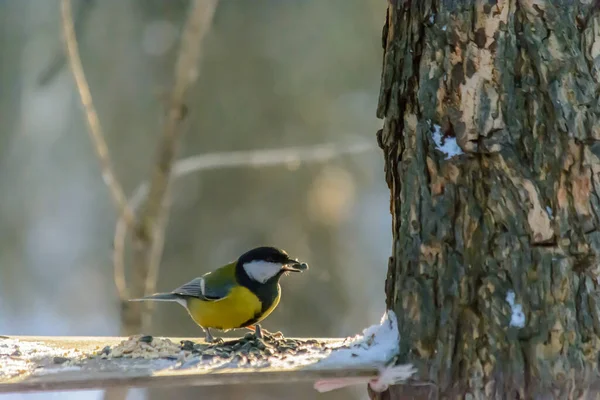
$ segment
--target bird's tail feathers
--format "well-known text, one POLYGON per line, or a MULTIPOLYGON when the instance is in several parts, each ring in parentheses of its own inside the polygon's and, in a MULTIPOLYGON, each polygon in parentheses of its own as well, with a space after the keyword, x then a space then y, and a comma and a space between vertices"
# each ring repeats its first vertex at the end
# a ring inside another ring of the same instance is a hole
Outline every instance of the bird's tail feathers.
POLYGON ((148 296, 146 296, 142 298, 131 299, 128 301, 174 301, 178 302, 182 299, 179 295, 171 293, 159 293, 148 296))

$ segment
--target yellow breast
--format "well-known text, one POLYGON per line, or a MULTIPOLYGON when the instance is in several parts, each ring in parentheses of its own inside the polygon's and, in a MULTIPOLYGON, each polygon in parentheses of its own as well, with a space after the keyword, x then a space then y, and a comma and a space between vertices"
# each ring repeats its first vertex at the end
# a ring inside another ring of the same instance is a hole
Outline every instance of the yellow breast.
POLYGON ((272 305, 263 313, 262 310, 263 306, 258 297, 248 289, 242 286, 237 286, 231 290, 228 296, 220 300, 214 301, 205 301, 195 298, 188 299, 187 304, 188 311, 193 320, 199 325, 205 328, 213 328, 223 330, 239 328, 252 325, 259 322, 268 316, 277 306, 280 300, 280 289, 272 305))

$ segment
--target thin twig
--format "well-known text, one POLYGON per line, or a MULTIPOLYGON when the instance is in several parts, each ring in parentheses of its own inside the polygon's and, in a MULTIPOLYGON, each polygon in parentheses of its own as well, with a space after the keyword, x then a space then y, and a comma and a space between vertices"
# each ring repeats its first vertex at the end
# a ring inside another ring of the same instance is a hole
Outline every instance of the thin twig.
MULTIPOLYGON (((194 0, 184 27, 174 74, 174 83, 170 98, 168 114, 165 123, 164 134, 158 148, 157 161, 150 181, 149 192, 141 209, 140 216, 133 232, 133 275, 130 290, 134 297, 141 297, 150 289, 155 287, 162 250, 162 236, 168 213, 165 203, 179 138, 182 134, 181 123, 185 115, 185 95, 198 76, 198 63, 201 53, 201 43, 210 26, 218 0, 194 0)), ((122 303, 124 312, 122 319, 123 330, 128 334, 136 332, 149 322, 147 304, 133 303, 122 303)))
MULTIPOLYGON (((256 167, 275 166, 284 164, 295 163, 323 162, 346 155, 361 153, 379 148, 374 143, 364 141, 350 144, 330 143, 311 146, 303 146, 261 150, 257 150, 203 154, 186 158, 176 162, 172 170, 172 180, 182 177, 191 173, 216 169, 240 167, 256 167)), ((129 207, 135 211, 144 200, 148 193, 148 182, 142 182, 135 190, 128 203, 129 207)), ((115 279, 117 286, 124 285, 125 275, 123 250, 114 253, 115 279)), ((114 241, 115 248, 124 249, 127 232, 126 220, 120 217, 116 225, 114 241)), ((146 286, 146 296, 154 291, 159 266, 154 263, 155 267, 149 270, 146 286)), ((120 294, 125 290, 118 289, 120 294)))
MULTIPOLYGON (((302 146, 260 150, 209 153, 190 157, 177 161, 173 168, 173 178, 179 178, 191 173, 217 169, 241 167, 260 167, 299 163, 324 162, 344 155, 355 154, 377 149, 375 144, 366 141, 348 144, 338 143, 328 143, 310 146, 302 146)), ((144 182, 137 186, 129 200, 128 205, 134 210, 138 208, 148 193, 148 183, 144 182)))
MULTIPOLYGON (((44 86, 52 82, 65 66, 67 61, 67 58, 65 50, 62 45, 61 45, 50 61, 38 76, 37 83, 40 86, 44 86)), ((73 24, 76 37, 80 38, 91 13, 91 12, 97 4, 97 0, 76 0, 74 20, 73 24)))
POLYGON ((122 188, 117 179, 113 170, 107 146, 98 116, 93 103, 91 93, 84 72, 79 53, 72 12, 71 0, 61 0, 61 10, 63 31, 69 64, 80 96, 81 102, 84 107, 89 128, 89 132, 100 163, 103 179, 108 187, 113 200, 120 214, 122 214, 126 222, 129 226, 133 226, 135 219, 134 214, 127 204, 127 199, 122 188))

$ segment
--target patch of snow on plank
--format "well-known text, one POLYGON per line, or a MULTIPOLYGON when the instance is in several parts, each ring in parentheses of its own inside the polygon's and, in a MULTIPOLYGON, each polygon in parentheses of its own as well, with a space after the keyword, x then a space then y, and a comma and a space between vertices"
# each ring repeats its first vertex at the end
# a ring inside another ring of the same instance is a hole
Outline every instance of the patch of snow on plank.
POLYGON ((72 358, 77 356, 81 353, 75 350, 55 349, 38 342, 21 341, 7 337, 0 337, 0 380, 27 375, 31 373, 39 367, 38 363, 42 360, 58 356, 72 358))
POLYGON ((66 372, 81 371, 83 367, 74 365, 72 366, 61 367, 51 368, 41 368, 37 369, 32 373, 35 375, 44 375, 62 373, 66 372))
POLYGON ((399 352, 399 333, 396 317, 394 311, 388 310, 383 316, 380 324, 373 325, 363 330, 363 333, 346 339, 341 347, 335 349, 326 357, 318 362, 320 366, 342 365, 346 366, 355 365, 370 365, 377 366, 388 362, 399 352))
POLYGON ((362 334, 351 338, 347 338, 343 345, 335 349, 326 357, 314 365, 317 366, 342 367, 346 368, 371 366, 379 370, 379 375, 368 377, 338 378, 317 381, 314 386, 320 393, 352 385, 368 383, 373 390, 380 392, 386 390, 388 386, 402 382, 411 377, 416 371, 411 364, 399 365, 394 365, 399 349, 400 338, 396 316, 392 310, 388 310, 383 316, 380 324, 371 326, 365 329, 362 334))

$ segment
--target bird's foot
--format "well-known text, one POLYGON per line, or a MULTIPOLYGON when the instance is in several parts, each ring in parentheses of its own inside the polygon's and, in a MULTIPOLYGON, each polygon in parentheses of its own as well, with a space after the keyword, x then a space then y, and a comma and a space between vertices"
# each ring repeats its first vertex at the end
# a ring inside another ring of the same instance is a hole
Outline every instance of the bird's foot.
POLYGON ((283 338, 283 332, 279 331, 272 333, 262 328, 258 324, 253 327, 246 327, 249 329, 253 331, 254 331, 255 337, 258 339, 267 339, 265 340, 274 339, 279 339, 283 338))
POLYGON ((205 331, 205 341, 210 344, 221 344, 224 342, 222 338, 217 338, 213 337, 213 336, 208 328, 206 328, 205 331))
POLYGON ((264 338, 273 340, 274 339, 281 339, 285 337, 281 331, 274 332, 270 332, 263 329, 262 332, 264 338))
POLYGON ((218 337, 219 338, 213 338, 210 343, 218 345, 220 345, 224 343, 224 340, 222 338, 218 337))
POLYGON ((276 341, 284 338, 284 336, 282 332, 280 331, 278 331, 273 333, 267 332, 263 332, 263 334, 266 340, 269 341, 276 341))

